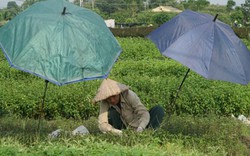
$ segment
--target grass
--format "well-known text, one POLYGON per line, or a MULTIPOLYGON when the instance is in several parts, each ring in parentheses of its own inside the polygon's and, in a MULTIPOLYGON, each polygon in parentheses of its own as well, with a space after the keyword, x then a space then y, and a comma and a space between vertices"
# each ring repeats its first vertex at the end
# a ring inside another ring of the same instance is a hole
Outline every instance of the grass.
MULTIPOLYGON (((210 156, 233 155, 233 156, 250 155, 250 127, 233 118, 202 114, 203 117, 187 115, 173 115, 169 118, 166 117, 160 129, 156 131, 148 130, 138 134, 131 130, 124 130, 123 136, 117 136, 110 134, 104 134, 100 132, 97 126, 97 117, 92 117, 87 120, 58 118, 54 120, 43 120, 41 123, 41 129, 39 133, 37 129, 38 120, 27 118, 14 117, 11 113, 5 116, 1 114, 0 121, 0 155, 20 156, 35 155, 55 156, 60 155, 85 155, 89 156, 104 155, 129 155, 137 156, 158 155, 162 155, 201 156, 206 155, 210 156), (69 133, 80 125, 84 125, 90 131, 90 135, 78 136, 73 136, 69 133), (47 135, 58 128, 65 130, 58 138, 52 139, 47 135)), ((131 44, 136 40, 119 40, 124 43, 124 50, 129 52, 123 53, 119 59, 123 61, 116 65, 120 68, 122 72, 113 71, 111 75, 120 75, 120 79, 124 79, 125 84, 132 84, 134 88, 140 88, 136 91, 141 94, 146 103, 152 103, 152 101, 147 101, 146 97, 153 96, 153 101, 162 99, 164 103, 169 94, 158 97, 160 90, 166 92, 164 87, 172 84, 154 83, 163 81, 158 77, 153 77, 148 75, 156 75, 165 71, 171 75, 177 75, 182 68, 171 71, 172 68, 166 68, 166 61, 154 61, 153 65, 148 63, 149 58, 162 60, 162 56, 154 49, 150 45, 148 41, 139 48, 137 43, 131 44), (143 74, 143 79, 135 82, 133 75, 139 71, 143 74), (157 91, 150 94, 145 94, 145 92, 151 93, 153 91, 157 91), (141 48, 144 53, 138 52, 141 48)), ((36 101, 38 96, 36 94, 29 97, 25 97, 31 93, 35 92, 40 85, 33 85, 31 90, 27 90, 23 97, 15 96, 20 90, 30 83, 25 74, 16 71, 12 73, 7 70, 1 73, 6 75, 2 76, 2 85, 7 87, 0 89, 2 97, 2 104, 9 105, 13 105, 14 112, 18 110, 20 105, 27 106, 23 108, 23 112, 27 114, 27 110, 33 111, 33 107, 28 107, 28 104, 36 103, 29 99, 36 101), (24 81, 23 85, 18 84, 16 77, 19 77, 21 82, 24 81), (5 95, 7 91, 5 90, 10 90, 10 96, 5 95), (10 72, 12 77, 9 79, 10 72), (21 99, 14 99, 16 97, 21 99), (22 101, 19 100, 26 99, 22 101)), ((75 101, 69 93, 62 89, 58 94, 62 95, 50 100, 50 96, 47 96, 47 103, 62 103, 66 106, 72 107, 79 103, 65 103, 68 101, 75 101), (63 97, 66 101, 60 101, 63 97)), ((69 91, 82 92, 88 85, 80 87, 76 87, 69 91)), ((85 93, 78 94, 80 101, 93 98, 91 96, 87 97, 81 97, 85 93)), ((203 103, 202 99, 207 99, 203 93, 198 100, 198 104, 203 103)), ((2 62, 2 69, 7 69, 7 62, 2 62)), ((204 83, 204 88, 200 88, 207 94, 206 89, 209 85, 204 83)), ((226 98, 230 95, 226 94, 222 90, 218 89, 215 91, 224 93, 226 98)), ((188 98, 182 96, 186 106, 188 98)), ((87 111, 99 113, 94 108, 87 111)), ((242 94, 239 99, 245 98, 247 94, 242 94)), ((216 105, 221 99, 216 99, 209 97, 216 101, 216 105)), ((51 93, 56 93, 51 86, 50 88, 51 93)), ((190 108, 194 109, 195 106, 191 103, 190 108)), ((59 105, 50 105, 57 109, 59 105)), ((80 112, 88 113, 85 109, 80 112)), ((86 108, 90 108, 90 106, 82 105, 86 108)), ((241 102, 239 108, 243 107, 241 102)), ((71 111, 64 113, 75 113, 71 111)), ((176 67, 176 63, 171 65, 176 67)), ((174 82, 178 80, 174 77, 174 82)), ((189 79, 194 78, 190 75, 189 79)), ((190 87, 188 92, 192 95, 190 91, 190 87)), ((94 92, 97 90, 93 87, 94 92)), ((193 81, 196 83, 201 81, 193 81)), ((242 92, 242 90, 236 90, 242 92)))
POLYGON ((82 120, 60 119, 49 121, 43 120, 40 133, 38 133, 37 128, 38 121, 31 119, 23 119, 11 117, 4 117, 0 118, 0 155, 134 155, 207 155, 250 155, 250 127, 232 118, 223 117, 219 118, 215 116, 211 115, 207 117, 193 117, 188 115, 178 116, 174 115, 165 119, 161 127, 157 130, 146 130, 142 133, 137 133, 129 129, 123 130, 123 136, 116 136, 108 133, 104 134, 100 132, 97 126, 97 118, 93 117, 88 120, 82 120), (90 131, 90 135, 74 136, 70 135, 70 132, 80 125, 84 125, 90 131), (48 134, 59 128, 65 131, 57 138, 49 138, 48 134))

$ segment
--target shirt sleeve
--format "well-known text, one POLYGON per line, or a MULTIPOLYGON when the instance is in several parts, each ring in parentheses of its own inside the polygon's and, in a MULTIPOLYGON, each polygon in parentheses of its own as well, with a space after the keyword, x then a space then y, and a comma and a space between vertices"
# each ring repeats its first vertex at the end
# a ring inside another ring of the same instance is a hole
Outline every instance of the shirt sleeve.
POLYGON ((109 104, 105 102, 101 101, 103 102, 100 102, 100 110, 98 120, 98 124, 100 131, 105 132, 109 132, 116 133, 118 129, 116 129, 111 125, 108 123, 108 116, 109 104))
POLYGON ((129 90, 127 96, 127 102, 129 102, 134 109, 136 114, 139 116, 139 126, 137 127, 142 127, 144 130, 148 124, 150 119, 150 115, 147 109, 146 108, 141 102, 139 98, 136 93, 132 92, 134 91, 129 90))

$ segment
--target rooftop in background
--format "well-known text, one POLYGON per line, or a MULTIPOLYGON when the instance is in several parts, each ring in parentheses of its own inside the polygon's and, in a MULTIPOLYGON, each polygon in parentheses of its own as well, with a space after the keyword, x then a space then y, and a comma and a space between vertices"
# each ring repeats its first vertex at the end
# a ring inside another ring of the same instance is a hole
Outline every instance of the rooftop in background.
POLYGON ((152 8, 152 12, 174 12, 179 13, 183 11, 176 8, 169 6, 160 6, 158 7, 157 7, 153 9, 152 8))

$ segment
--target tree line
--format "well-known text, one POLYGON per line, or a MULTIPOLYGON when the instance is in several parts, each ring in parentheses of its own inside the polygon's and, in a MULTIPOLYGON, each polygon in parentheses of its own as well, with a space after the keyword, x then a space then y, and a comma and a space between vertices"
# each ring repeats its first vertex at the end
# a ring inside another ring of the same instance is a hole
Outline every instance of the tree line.
MULTIPOLYGON (((250 23, 250 0, 245 0, 245 3, 241 4, 241 6, 236 6, 236 2, 233 0, 228 0, 226 6, 213 5, 207 0, 74 0, 73 3, 80 6, 90 9, 96 12, 104 18, 104 19, 113 18, 120 22, 142 22, 144 23, 149 21, 142 16, 148 16, 147 12, 156 7, 161 6, 171 6, 182 10, 189 9, 195 11, 205 12, 210 13, 215 11, 221 13, 225 13, 222 17, 227 15, 229 19, 222 21, 228 24, 232 24, 232 22, 236 21, 244 26, 248 26, 250 23), (137 18, 143 18, 145 21, 139 21, 141 20, 137 18)), ((27 0, 20 6, 18 6, 15 1, 8 2, 7 7, 0 10, 0 21, 6 21, 10 20, 18 14, 26 9, 33 4, 37 2, 43 0, 27 0)))

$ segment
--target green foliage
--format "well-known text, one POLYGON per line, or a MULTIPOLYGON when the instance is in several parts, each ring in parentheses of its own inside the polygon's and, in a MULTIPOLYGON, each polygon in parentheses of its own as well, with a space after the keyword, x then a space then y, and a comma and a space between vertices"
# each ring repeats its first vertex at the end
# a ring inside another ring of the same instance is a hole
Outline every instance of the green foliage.
POLYGON ((250 0, 245 0, 245 3, 241 5, 242 10, 244 15, 244 18, 245 22, 249 22, 250 18, 249 20, 250 14, 250 0))
MULTIPOLYGON (((250 96, 249 87, 231 83, 213 80, 208 80, 199 75, 194 72, 190 72, 174 105, 171 105, 174 97, 176 96, 176 91, 180 84, 186 72, 187 68, 179 63, 160 54, 160 53, 152 42, 144 38, 117 38, 122 47, 123 51, 111 71, 109 77, 128 85, 138 94, 142 102, 146 105, 148 109, 157 104, 162 105, 169 114, 190 114, 196 116, 211 114, 226 116, 233 114, 237 115, 242 114, 248 115, 250 112, 250 96)), ((1 116, 8 114, 14 114, 20 117, 38 118, 39 117, 45 84, 43 79, 31 75, 10 67, 2 53, 0 53, 0 69, 0 109, 1 116)), ((101 82, 100 80, 95 80, 62 86, 57 86, 49 83, 45 100, 44 115, 45 119, 54 119, 60 117, 66 118, 83 119, 98 115, 98 105, 93 105, 91 101, 95 94, 101 82)), ((248 45, 249 47, 249 40, 243 40, 248 45)))
MULTIPOLYGON (((156 131, 148 130, 140 134, 130 130, 124 130, 124 135, 120 137, 109 134, 101 134, 97 126, 98 105, 93 105, 91 102, 101 81, 97 80, 78 83, 59 87, 49 83, 43 115, 47 120, 42 120, 41 134, 36 133, 37 119, 40 112, 41 103, 44 91, 44 80, 10 67, 2 52, 0 50, 0 155, 123 155, 250 155, 250 128, 235 120, 224 116, 244 114, 250 116, 250 92, 249 87, 215 80, 208 80, 193 72, 190 72, 174 105, 170 105, 185 74, 187 68, 175 61, 162 56, 152 42, 144 38, 117 38, 122 47, 123 51, 110 73, 109 77, 128 85, 138 94, 148 109, 157 104, 162 105, 169 116, 164 120, 161 128, 156 131), (85 125, 90 131, 91 135, 83 136, 71 136, 69 132, 80 125, 85 125), (59 128, 65 130, 60 137, 56 139, 48 138, 47 134, 59 128)), ((211 6, 202 11, 212 14, 219 13, 219 19, 229 24, 236 19, 242 18, 241 14, 232 11, 230 18, 225 7, 211 6)), ((142 12, 131 19, 144 23, 153 23, 152 18, 155 14, 148 12, 142 12)), ((140 30, 136 28, 128 33, 124 30, 121 34, 128 34, 143 37, 155 28, 150 26, 148 29, 140 30)), ((244 36, 243 41, 250 50, 250 43, 246 35, 247 29, 235 30, 238 36, 244 36)), ((132 17, 130 13, 121 12, 117 21, 123 22, 132 17)), ((28 7, 28 2, 35 2, 35 0, 29 0, 24 3, 28 7)), ((104 18, 110 15, 102 13, 104 18)))
POLYGON ((183 5, 185 9, 189 9, 195 11, 199 11, 203 9, 209 5, 210 3, 209 1, 205 0, 184 0, 186 1, 182 1, 181 4, 183 4, 183 5))
MULTIPOLYGON (((210 14, 215 16, 216 14, 214 13, 219 13, 218 19, 227 24, 231 25, 234 30, 236 34, 239 38, 244 38, 248 39, 249 37, 249 31, 250 31, 248 27, 243 27, 239 28, 234 26, 233 24, 236 19, 239 23, 242 23, 243 19, 243 15, 241 10, 239 10, 232 12, 229 17, 225 9, 223 11, 212 8, 202 12, 205 13, 210 14)), ((111 28, 112 33, 117 37, 143 37, 147 36, 150 32, 156 28, 155 26, 151 27, 152 26, 145 27, 145 25, 144 25, 140 27, 124 28, 111 28)), ((158 14, 147 14, 146 12, 143 14, 138 14, 138 16, 136 19, 128 18, 127 19, 127 15, 121 13, 120 15, 124 15, 124 17, 119 18, 115 18, 119 20, 129 20, 126 22, 134 22, 145 23, 145 24, 149 23, 153 23, 154 25, 158 25, 162 24, 162 21, 164 24, 164 20, 162 20, 162 14, 165 18, 165 16, 169 18, 168 20, 169 20, 175 16, 177 15, 175 14, 166 14, 162 13, 158 14), (139 21, 132 21, 134 20, 138 19, 137 20, 139 21), (149 20, 150 17, 153 20, 149 20)))
POLYGON ((109 16, 110 14, 115 12, 121 8, 122 8, 123 4, 123 0, 96 0, 96 7, 103 12, 107 13, 109 16))
POLYGON ((152 21, 154 14, 151 12, 150 12, 144 11, 146 12, 141 12, 137 14, 137 17, 136 17, 139 23, 153 24, 151 23, 153 23, 153 19, 152 21))
POLYGON ((235 21, 235 20, 241 24, 243 23, 243 19, 244 17, 243 13, 241 9, 235 9, 235 11, 230 14, 231 21, 235 21))
POLYGON ((172 116, 168 121, 162 128, 168 131, 171 136, 173 140, 177 138, 182 139, 184 146, 193 147, 197 147, 199 151, 200 149, 206 153, 218 151, 223 155, 248 155, 249 151, 249 143, 245 142, 249 139, 249 127, 247 127, 233 118, 218 117, 218 116, 210 114, 208 117, 199 117, 185 116, 187 115, 181 116, 172 116), (225 150, 227 153, 222 154, 225 150))
POLYGON ((4 21, 5 19, 7 21, 12 19, 13 18, 19 13, 20 9, 17 7, 13 7, 9 9, 5 9, 2 13, 2 17, 4 21))
POLYGON ((110 17, 110 18, 115 19, 115 22, 118 23, 124 23, 126 19, 131 17, 131 16, 130 12, 123 10, 119 11, 116 12, 111 14, 110 17))
POLYGON ((227 24, 231 26, 231 27, 235 26, 233 24, 236 19, 239 23, 243 24, 243 15, 242 11, 240 7, 235 7, 235 9, 231 10, 229 11, 231 12, 229 12, 227 7, 219 5, 210 5, 204 8, 205 9, 200 10, 200 12, 207 13, 213 16, 217 15, 216 14, 220 15, 218 17, 218 19, 227 24))
POLYGON ((145 11, 139 12, 136 14, 134 14, 130 11, 125 10, 121 10, 111 14, 110 17, 110 18, 115 19, 115 22, 118 23, 132 23, 130 22, 137 23, 145 23, 146 25, 150 24, 154 24, 158 25, 163 23, 167 21, 176 15, 178 14, 174 13, 154 13, 149 11, 145 11))
POLYGON ((43 0, 25 0, 22 5, 21 7, 24 11, 26 9, 35 3, 41 1, 45 1, 43 0))
MULTIPOLYGON (((2 12, 0 12, 0 21, 3 21, 4 19, 4 13, 2 12)), ((3 25, 1 24, 0 24, 1 27, 3 25)))
POLYGON ((9 1, 7 5, 7 9, 15 8, 18 7, 18 6, 15 1, 9 1))
POLYGON ((227 3, 227 9, 228 11, 232 11, 234 6, 236 5, 235 1, 231 0, 228 0, 227 3))
POLYGON ((37 124, 37 120, 27 119, 22 119, 11 117, 0 118, 0 155, 70 155, 74 156, 83 155, 93 156, 98 155, 143 155, 147 156, 156 155, 181 155, 185 156, 196 155, 249 155, 250 153, 249 146, 250 132, 248 127, 239 121, 232 118, 227 118, 210 115, 207 117, 194 117, 187 115, 178 116, 174 115, 167 120, 164 120, 162 126, 156 131, 149 129, 146 130, 142 133, 137 133, 130 129, 123 130, 123 136, 116 136, 109 133, 103 134, 98 130, 97 123, 97 118, 93 118, 86 120, 59 119, 51 121, 42 121, 43 127, 42 125, 41 133, 36 133, 37 124), (75 136, 71 136, 71 131, 80 125, 84 125, 89 131, 91 135, 75 136), (59 128, 63 131, 58 138, 53 139, 48 137, 48 134, 59 128))
POLYGON ((239 38, 248 39, 249 39, 250 35, 250 29, 248 28, 242 27, 244 28, 233 28, 233 29, 235 33, 239 38))
MULTIPOLYGON (((4 58, 1 52, 0 66, 1 70, 0 75, 1 88, 0 93, 0 110, 1 115, 10 113, 22 117, 26 117, 37 118, 40 113, 40 109, 44 92, 45 83, 43 79, 36 77, 13 68, 10 68, 7 62, 4 58)), ((48 119, 59 117, 59 116, 67 118, 88 118, 91 116, 96 116, 98 112, 97 109, 97 105, 92 105, 91 101, 99 85, 100 81, 90 81, 81 83, 64 86, 60 87, 49 83, 48 88, 47 94, 45 99, 44 116, 48 119)))
POLYGON ((248 48, 249 50, 250 48, 250 43, 248 39, 242 39, 242 40, 244 43, 248 48))
POLYGON ((120 37, 143 37, 147 36, 150 32, 154 30, 157 27, 149 26, 147 27, 139 27, 123 28, 110 28, 111 32, 115 35, 113 36, 120 37))
POLYGON ((153 17, 154 24, 155 23, 157 24, 160 25, 168 21, 170 18, 167 14, 163 13, 158 13, 160 14, 155 14, 153 17))
MULTIPOLYGON (((248 18, 247 13, 247 2, 241 7, 238 6, 229 10, 228 10, 233 4, 231 0, 228 6, 214 5, 209 5, 209 1, 205 0, 191 0, 181 1, 181 3, 178 3, 174 0, 163 0, 149 1, 145 2, 140 0, 121 0, 117 1, 111 0, 106 0, 86 1, 84 0, 83 3, 84 7, 92 10, 97 13, 105 19, 113 18, 118 23, 132 22, 150 24, 157 25, 153 16, 157 16, 158 13, 151 12, 151 9, 160 5, 169 5, 178 8, 182 10, 186 9, 190 9, 194 11, 198 11, 210 13, 211 15, 215 15, 219 12, 219 19, 228 24, 232 26, 234 21, 236 20, 244 26, 249 26, 248 18), (230 11, 230 14, 227 12, 230 11)), ((1 18, 5 20, 10 20, 19 13, 27 8, 36 2, 44 0, 28 0, 23 3, 21 7, 15 6, 17 7, 8 7, 11 9, 4 9, 0 10, 0 22, 1 18)), ((157 21, 158 24, 166 21, 165 18, 159 18, 157 21)), ((175 14, 164 13, 169 17, 168 19, 172 18, 175 14)), ((73 2, 77 5, 79 5, 79 1, 73 2)))
POLYGON ((233 84, 225 82, 222 83, 218 81, 213 81, 205 80, 207 81, 198 82, 199 78, 195 77, 189 77, 184 87, 180 96, 177 100, 176 109, 177 113, 187 113, 195 115, 206 114, 213 113, 219 115, 225 115, 230 116, 230 114, 234 114, 238 115, 243 113, 248 113, 249 109, 248 110, 250 99, 246 96, 250 93, 247 87, 242 87, 241 85, 233 84), (180 104, 179 100, 182 101, 180 104), (184 101, 186 103, 181 103, 184 101))

